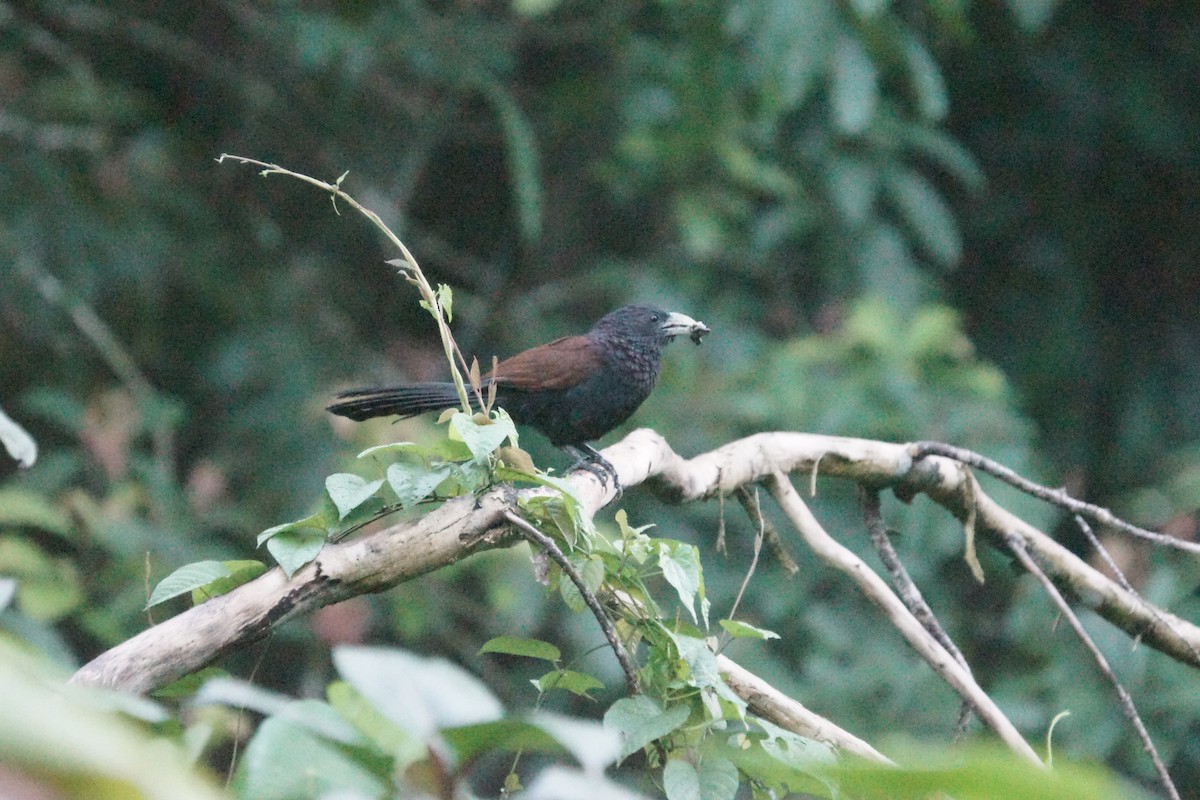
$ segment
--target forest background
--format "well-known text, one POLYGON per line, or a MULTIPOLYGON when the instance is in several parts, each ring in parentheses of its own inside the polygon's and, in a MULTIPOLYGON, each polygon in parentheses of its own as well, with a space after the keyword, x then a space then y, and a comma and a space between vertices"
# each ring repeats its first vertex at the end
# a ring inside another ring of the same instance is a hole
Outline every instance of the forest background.
MULTIPOLYGON (((453 286, 455 332, 464 351, 488 360, 586 327, 617 304, 648 300, 704 320, 714 331, 702 348, 670 347, 659 388, 635 418, 689 456, 759 430, 796 430, 903 441, 932 438, 968 447, 1146 526, 1195 539, 1200 490, 1200 84, 1200 7, 1190 3, 759 0, 629 2, 67 3, 0 2, 0 405, 38 439, 42 455, 31 471, 0 463, 0 572, 20 579, 0 627, 69 669, 145 627, 146 586, 190 560, 252 558, 258 531, 309 513, 328 473, 346 470, 369 444, 434 435, 431 420, 345 426, 322 411, 333 392, 353 384, 442 378, 444 365, 433 325, 386 260, 397 256, 371 226, 305 186, 213 160, 226 151, 279 163, 343 185, 399 232, 433 280, 453 286)), ((961 528, 925 505, 884 507, 909 567, 989 690, 1029 737, 1040 738, 1058 711, 1072 711, 1054 735, 1066 757, 1103 761, 1139 781, 1153 778, 1128 727, 1069 636, 1048 626, 1045 601, 996 554, 983 554, 988 583, 977 585, 963 563, 961 528)), ((516 632, 582 652, 599 641, 591 620, 571 613, 533 579, 523 547, 475 558, 382 595, 352 601, 280 630, 261 659, 254 680, 295 695, 318 690, 331 678, 330 645, 369 640, 450 657, 482 677, 511 706, 528 702, 527 670, 477 654, 489 637, 516 632)), ((779 687, 869 740, 901 730, 917 738, 952 736, 957 703, 852 589, 810 562, 793 578, 765 559, 742 600, 753 622, 784 637, 737 655, 779 687)), ((1200 786, 1200 696, 1190 669, 1126 644, 1098 623, 1091 626, 1135 697, 1181 788, 1200 786)), ((634 488, 620 501, 632 521, 701 546, 709 597, 729 599, 747 571, 753 528, 730 517, 728 555, 714 554, 718 506, 670 507, 634 488)), ((1113 542, 1121 565, 1142 593, 1189 619, 1200 613, 1196 559, 1113 542)), ((815 499, 850 545, 868 550, 856 512, 833 490, 815 499)), ((1090 558, 1070 519, 1005 493, 1018 510, 1090 558)), ((521 440, 543 467, 567 462, 532 432, 521 440)), ((588 664, 617 691, 616 668, 600 652, 588 664)), ((592 700, 562 700, 564 711, 595 713, 592 700)), ((246 676, 257 652, 224 664, 246 676)))

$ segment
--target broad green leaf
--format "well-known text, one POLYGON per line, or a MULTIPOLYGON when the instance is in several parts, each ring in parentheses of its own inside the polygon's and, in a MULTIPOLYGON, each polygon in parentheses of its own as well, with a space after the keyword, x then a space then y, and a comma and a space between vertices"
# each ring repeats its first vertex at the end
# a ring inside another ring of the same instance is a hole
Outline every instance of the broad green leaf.
POLYGON ((326 532, 322 529, 299 527, 278 532, 267 541, 268 550, 289 578, 299 569, 316 558, 326 541, 326 532))
POLYGON ((240 760, 236 783, 238 796, 266 800, 292 800, 299 797, 315 797, 334 792, 350 792, 362 797, 381 797, 392 787, 387 775, 378 774, 337 744, 314 734, 297 724, 277 717, 270 717, 261 724, 247 746, 240 760))
POLYGON ((661 540, 659 544, 659 564, 664 577, 677 592, 681 602, 688 611, 695 623, 700 624, 696 612, 696 600, 698 596, 703 600, 703 588, 699 552, 695 546, 684 543, 661 540))
POLYGON ((561 656, 560 650, 553 644, 540 640, 509 636, 499 636, 491 639, 481 647, 480 653, 498 653, 535 658, 557 663, 561 656))
POLYGON ((944 267, 951 267, 961 259, 962 243, 957 223, 952 212, 939 192, 924 178, 913 170, 890 170, 885 177, 884 187, 892 201, 923 247, 936 262, 944 267))
POLYGON ((561 755, 566 747, 543 727, 527 721, 512 719, 503 719, 494 721, 443 729, 442 737, 454 748, 455 754, 460 760, 465 761, 485 753, 508 752, 527 752, 531 751, 561 755))
POLYGON ((587 773, 598 774, 618 760, 621 749, 621 738, 618 733, 593 720, 570 717, 540 710, 531 717, 530 722, 547 732, 572 754, 587 773))
POLYGON ((874 119, 880 98, 879 78, 876 68, 861 41, 854 36, 842 35, 838 39, 834 48, 830 95, 834 121, 838 129, 844 133, 854 135, 863 133, 874 119))
POLYGON ((675 758, 668 761, 663 771, 663 788, 668 800, 701 800, 700 782, 698 773, 691 763, 679 758, 675 758))
POLYGON ((714 686, 721 681, 717 666, 715 655, 704 640, 690 636, 671 634, 680 656, 688 666, 690 674, 689 683, 700 688, 705 688, 714 686))
POLYGON ((16 579, 16 598, 22 612, 39 621, 46 622, 57 620, 79 607, 85 600, 78 567, 73 561, 51 555, 23 537, 13 536, 0 538, 0 575, 16 579))
POLYGON ((728 759, 717 756, 706 756, 700 763, 698 771, 699 775, 700 797, 704 800, 733 800, 739 787, 739 775, 737 767, 728 759))
POLYGON ((376 749, 395 758, 400 769, 426 756, 427 750, 422 743, 409 735, 399 726, 388 718, 348 683, 336 679, 327 686, 326 695, 331 706, 358 731, 373 743, 376 749))
POLYGON ((11 488, 0 490, 0 525, 15 527, 27 526, 54 533, 64 538, 71 538, 73 529, 69 516, 58 508, 45 497, 37 492, 11 488))
POLYGON ((420 742, 427 743, 440 729, 493 721, 502 715, 503 707, 486 686, 459 666, 440 658, 425 658, 400 650, 365 647, 339 647, 333 652, 334 663, 341 677, 393 722, 420 742))
POLYGON ((145 607, 148 608, 208 584, 220 578, 228 577, 232 572, 224 562, 206 560, 185 565, 177 569, 161 580, 155 587, 145 607))
POLYGON ((448 464, 443 464, 430 468, 421 463, 407 462, 397 462, 388 466, 386 474, 388 483, 403 507, 407 509, 428 498, 441 483, 451 476, 452 466, 448 464))
POLYGON ((604 715, 604 726, 621 734, 623 743, 620 758, 624 758, 681 727, 691 714, 688 705, 676 705, 665 711, 655 700, 645 695, 617 700, 604 715))
POLYGON ((515 198, 518 224, 522 240, 529 245, 536 242, 540 236, 542 221, 542 188, 537 141, 532 125, 514 98, 502 84, 490 80, 483 86, 484 94, 492 104, 502 128, 507 149, 509 171, 515 198))
POLYGON ((581 696, 589 696, 588 692, 604 688, 604 683, 589 674, 563 669, 550 672, 545 674, 534 683, 542 691, 549 691, 555 689, 562 689, 581 696))
POLYGON ((470 416, 459 411, 451 417, 450 426, 453 435, 457 435, 467 446, 476 461, 485 461, 507 438, 514 446, 517 441, 517 432, 511 418, 501 409, 496 409, 490 418, 479 414, 470 416))
POLYGON ((721 619, 718 624, 728 633, 735 638, 776 639, 780 638, 779 635, 770 630, 762 629, 744 622, 726 619, 721 619))
POLYGON ((932 122, 939 122, 944 119, 949 109, 949 100, 943 76, 935 60, 922 43, 914 36, 908 35, 904 44, 904 54, 908 64, 912 84, 918 107, 923 118, 932 122))
POLYGON ((339 520, 344 519, 352 511, 375 494, 384 483, 383 479, 368 481, 358 475, 347 473, 337 473, 327 476, 325 483, 327 492, 338 510, 339 520))

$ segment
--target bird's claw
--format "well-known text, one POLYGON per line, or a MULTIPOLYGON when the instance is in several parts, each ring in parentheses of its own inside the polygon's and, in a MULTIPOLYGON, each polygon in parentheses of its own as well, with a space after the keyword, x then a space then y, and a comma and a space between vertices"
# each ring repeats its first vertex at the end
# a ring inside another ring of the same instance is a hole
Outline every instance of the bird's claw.
POLYGON ((608 488, 610 477, 617 501, 623 496, 623 488, 620 482, 618 474, 614 466, 597 451, 589 446, 584 453, 577 452, 577 460, 565 471, 569 473, 578 470, 583 470, 595 476, 600 482, 603 487, 608 488))

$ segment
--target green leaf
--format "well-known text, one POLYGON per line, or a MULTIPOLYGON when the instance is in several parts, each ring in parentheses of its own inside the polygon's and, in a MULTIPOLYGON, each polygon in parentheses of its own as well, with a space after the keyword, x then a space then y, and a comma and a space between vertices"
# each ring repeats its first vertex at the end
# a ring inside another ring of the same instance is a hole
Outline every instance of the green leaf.
POLYGON ((322 529, 306 527, 297 527, 278 532, 267 541, 268 550, 289 578, 299 569, 316 558, 326 541, 326 532, 322 529))
POLYGON ((548 672, 533 683, 542 691, 549 691, 555 689, 563 689, 577 695, 590 697, 588 692, 604 688, 604 683, 589 674, 564 669, 548 672))
POLYGON ((476 461, 484 462, 507 438, 513 445, 517 445, 517 432, 511 418, 501 409, 496 409, 489 418, 481 414, 469 415, 458 411, 451 417, 450 424, 451 431, 466 444, 476 461))
POLYGON ((71 538, 73 527, 69 516, 54 505, 40 493, 12 488, 0 490, 0 525, 16 527, 21 526, 33 527, 56 534, 64 538, 71 538))
POLYGON ((700 782, 698 773, 691 763, 679 758, 668 760, 663 772, 663 788, 668 800, 701 800, 700 782))
POLYGON ((85 600, 79 569, 75 563, 65 558, 56 558, 21 536, 0 538, 0 575, 16 579, 16 599, 22 612, 39 621, 47 622, 59 619, 78 608, 85 600))
POLYGON ((939 122, 944 119, 949 109, 949 101, 944 79, 938 65, 923 44, 915 36, 906 36, 904 47, 904 54, 907 61, 913 87, 921 117, 932 122, 939 122))
POLYGON ((189 697, 195 694, 207 681, 218 678, 231 678, 230 674, 226 670, 215 667, 205 667, 198 671, 189 674, 151 692, 151 696, 162 699, 189 697))
POLYGON ((779 639, 779 635, 769 630, 759 628, 744 622, 726 619, 720 619, 719 624, 727 633, 736 638, 751 638, 763 640, 770 639, 779 639))
POLYGON ((530 722, 550 734, 564 747, 570 751, 587 773, 599 774, 618 759, 621 749, 621 739, 618 733, 593 720, 565 716, 540 710, 531 717, 530 722))
POLYGON ((374 446, 361 451, 356 457, 360 459, 369 456, 377 456, 392 453, 414 453, 422 456, 426 454, 428 449, 424 446, 411 442, 397 442, 374 446))
POLYGON ((274 526, 260 533, 257 538, 257 547, 275 536, 286 532, 300 530, 319 530, 326 533, 330 521, 324 512, 319 511, 303 519, 274 526))
POLYGON ((699 551, 695 546, 686 543, 659 540, 659 565, 662 570, 664 578, 675 588, 683 605, 689 612, 694 622, 699 623, 696 612, 695 602, 698 595, 703 601, 703 587, 699 551))
POLYGON ((430 496, 441 483, 452 475, 452 465, 443 464, 430 468, 421 463, 397 462, 388 466, 386 474, 388 483, 404 508, 410 508, 430 496))
POLYGON ((644 695, 617 700, 604 715, 604 726, 617 731, 622 737, 623 743, 620 758, 622 759, 680 728, 690 716, 689 706, 680 704, 664 711, 654 699, 644 695))
POLYGON ((424 658, 401 650, 344 646, 336 649, 333 655, 334 663, 341 677, 390 720, 422 743, 429 743, 440 729, 493 721, 502 715, 503 707, 486 686, 459 666, 440 658, 424 658))
POLYGON ((521 238, 527 245, 536 242, 540 236, 542 221, 542 195, 538 148, 535 134, 532 126, 512 95, 499 82, 488 82, 484 87, 484 94, 492 104, 504 132, 504 140, 507 147, 509 170, 515 197, 515 205, 521 238))
POLYGON ((872 122, 879 104, 880 96, 878 73, 869 55, 860 40, 852 36, 842 35, 837 40, 833 54, 833 68, 830 90, 830 97, 834 121, 838 129, 844 133, 854 135, 863 133, 872 122))
POLYGON ((714 686, 721 681, 715 655, 703 639, 684 635, 670 634, 682 659, 688 666, 690 674, 689 684, 701 688, 705 688, 714 686))
POLYGON ((185 565, 177 569, 161 580, 155 587, 145 607, 149 608, 158 604, 206 585, 220 578, 228 577, 232 572, 224 562, 206 560, 185 565))
POLYGON ((296 723, 271 716, 261 724, 240 759, 237 780, 237 796, 264 800, 291 800, 298 797, 316 797, 328 793, 341 792, 366 797, 382 797, 390 788, 390 781, 337 744, 315 735, 296 723))
POLYGON ((957 223, 950 209, 938 191, 924 178, 912 170, 893 170, 886 173, 884 187, 898 210, 924 248, 933 259, 943 267, 951 267, 961 259, 962 243, 957 223))
POLYGON ((439 284, 436 290, 436 297, 439 307, 443 310, 447 324, 453 320, 453 295, 452 288, 446 284, 439 284))
POLYGON ((383 479, 368 482, 363 478, 357 475, 348 473, 336 473, 327 477, 325 482, 326 490, 337 508, 339 515, 339 519, 343 519, 352 511, 375 494, 384 483, 383 479))
POLYGON ((375 748, 394 757, 401 768, 422 758, 428 753, 425 746, 419 741, 408 735, 404 730, 389 719, 348 683, 336 679, 327 686, 326 695, 330 704, 340 716, 374 744, 375 748))
POLYGON ((30 434, 21 426, 9 417, 0 408, 0 443, 11 457, 23 468, 31 467, 35 463, 37 456, 37 444, 30 434))
MULTIPOLYGON (((593 554, 580 561, 571 559, 585 587, 595 594, 603 583, 605 572, 604 563, 600 556, 593 554)), ((560 593, 568 607, 575 613, 583 612, 587 607, 582 595, 572 579, 564 574, 560 583, 560 593)))
POLYGON ((704 800, 733 800, 739 787, 739 775, 737 767, 730 760, 717 756, 706 756, 699 765, 700 796, 704 800))
POLYGON ((195 588, 192 593, 192 599, 193 605, 197 605, 209 599, 229 592, 241 585, 247 583, 263 574, 267 571, 267 566, 262 562, 255 560, 231 560, 222 563, 230 570, 228 576, 218 578, 200 587, 195 588))
POLYGON ((481 647, 480 653, 499 653, 540 659, 551 662, 557 662, 561 656, 561 652, 555 645, 541 640, 507 636, 499 636, 491 639, 481 647))
POLYGON ((467 761, 480 754, 502 752, 527 752, 531 751, 561 755, 566 747, 542 726, 526 721, 511 719, 502 719, 494 721, 445 729, 442 733, 443 738, 454 748, 455 754, 461 761, 467 761))

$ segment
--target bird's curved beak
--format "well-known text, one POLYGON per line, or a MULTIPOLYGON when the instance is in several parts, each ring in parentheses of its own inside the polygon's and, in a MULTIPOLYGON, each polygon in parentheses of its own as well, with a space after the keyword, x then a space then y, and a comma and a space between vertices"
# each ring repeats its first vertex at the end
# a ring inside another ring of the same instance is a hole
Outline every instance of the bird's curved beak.
POLYGON ((677 336, 688 336, 695 344, 699 345, 704 335, 710 333, 710 329, 701 322, 681 313, 670 312, 659 328, 669 341, 677 336))

